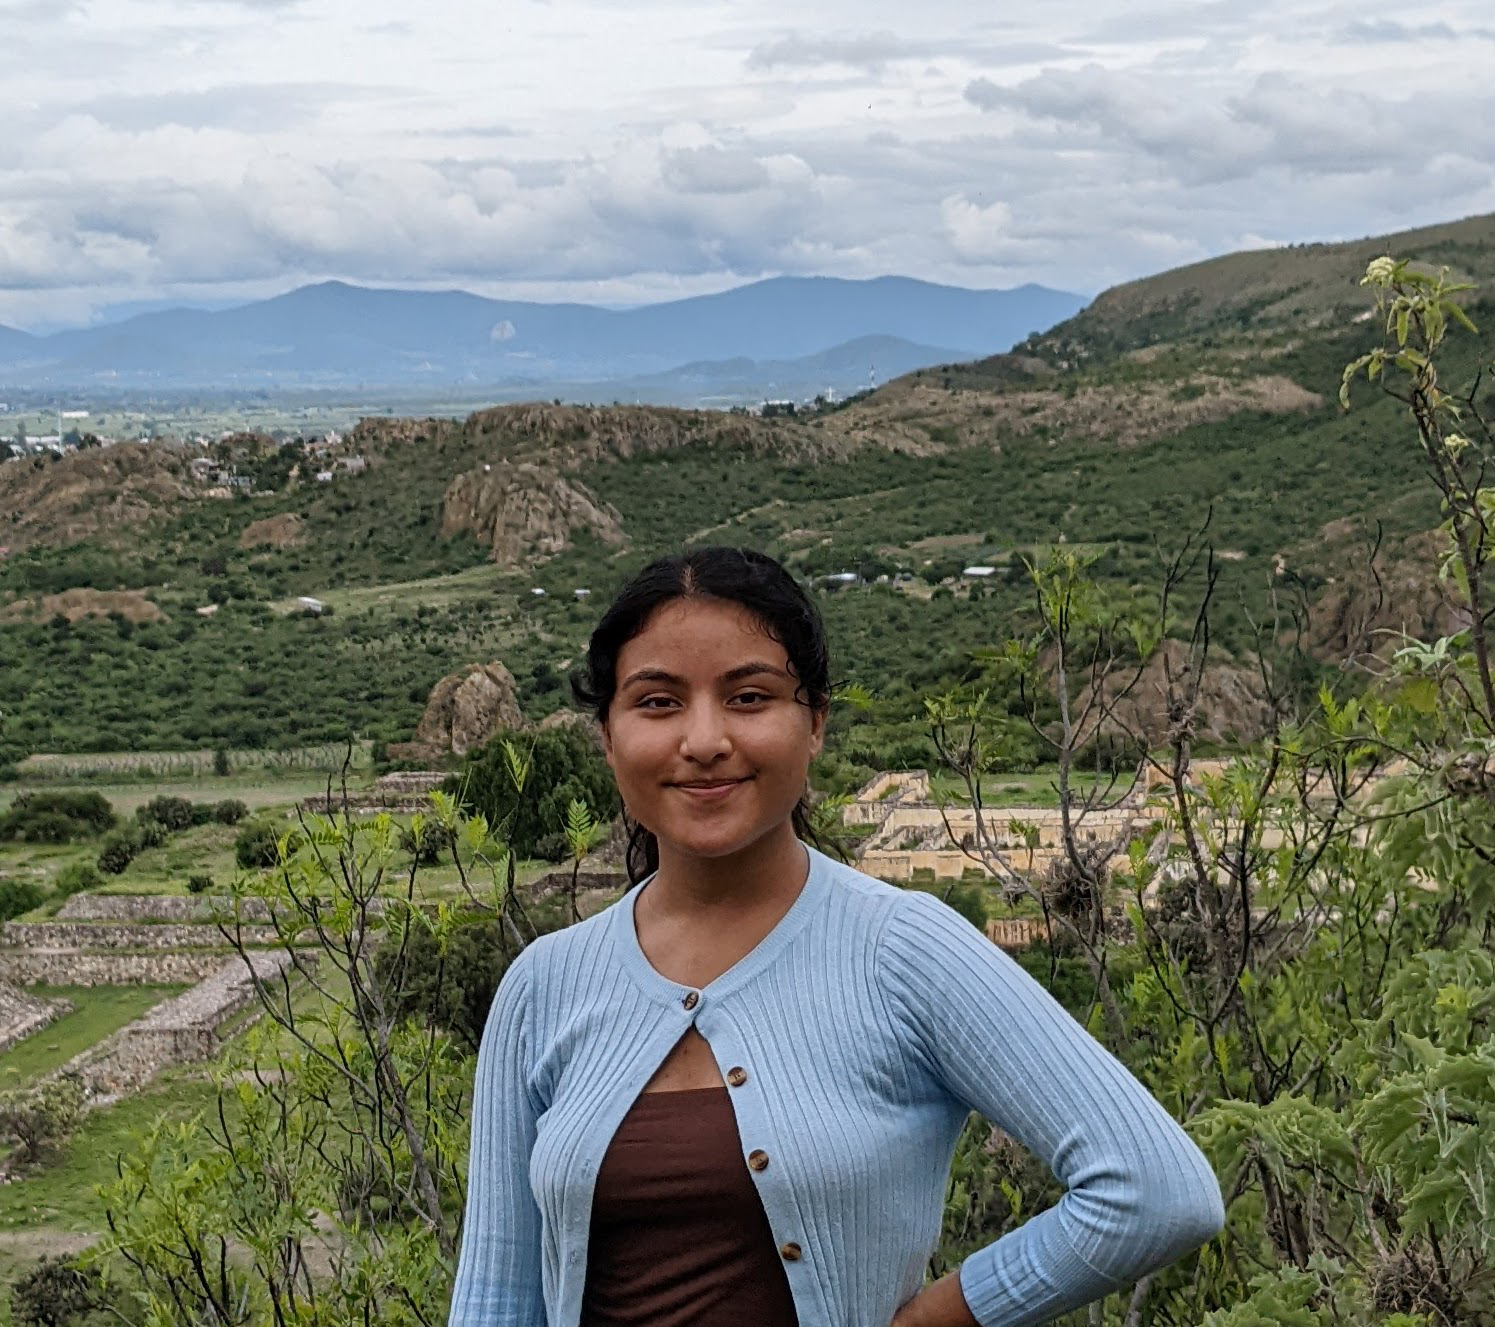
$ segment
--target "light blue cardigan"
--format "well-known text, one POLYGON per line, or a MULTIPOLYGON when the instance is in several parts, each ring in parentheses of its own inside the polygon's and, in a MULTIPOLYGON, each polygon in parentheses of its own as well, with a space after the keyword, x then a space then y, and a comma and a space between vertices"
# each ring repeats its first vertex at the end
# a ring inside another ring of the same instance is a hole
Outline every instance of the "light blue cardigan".
POLYGON ((1045 1161, 1067 1190, 1059 1203, 966 1259, 959 1273, 969 1308, 986 1327, 1026 1327, 1092 1300, 1190 1251, 1215 1235, 1224 1221, 1219 1185, 1202 1154, 1140 1084, 1012 960, 960 916, 930 895, 900 891, 810 849, 810 870, 803 891, 773 931, 734 967, 697 992, 666 979, 649 964, 637 942, 632 909, 643 883, 606 911, 529 946, 501 982, 480 1048, 474 1094, 466 1221, 450 1316, 450 1327, 576 1327, 581 1312, 594 1181, 611 1137, 643 1087, 692 1023, 710 1045, 730 1088, 744 1154, 766 1153, 767 1164, 752 1172, 777 1245, 798 1245, 800 1257, 784 1263, 801 1327, 884 1327, 919 1288, 939 1231, 952 1152, 968 1112, 977 1110, 1045 1161))

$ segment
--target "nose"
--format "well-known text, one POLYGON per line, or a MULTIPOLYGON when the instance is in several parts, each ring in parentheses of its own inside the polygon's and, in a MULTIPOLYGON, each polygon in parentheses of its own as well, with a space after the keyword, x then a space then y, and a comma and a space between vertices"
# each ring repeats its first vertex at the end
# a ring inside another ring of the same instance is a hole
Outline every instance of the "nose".
POLYGON ((724 716, 715 704, 693 704, 686 709, 682 726, 680 752, 685 759, 704 765, 720 761, 730 754, 732 747, 724 716))

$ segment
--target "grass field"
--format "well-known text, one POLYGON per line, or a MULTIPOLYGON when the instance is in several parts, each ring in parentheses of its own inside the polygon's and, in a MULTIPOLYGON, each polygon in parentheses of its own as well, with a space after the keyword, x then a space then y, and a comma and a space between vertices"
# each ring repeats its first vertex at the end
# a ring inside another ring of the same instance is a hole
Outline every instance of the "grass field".
MULTIPOLYGON (((981 781, 983 803, 988 807, 1035 808, 1058 808, 1057 771, 1041 770, 1037 772, 989 775, 981 781)), ((1075 772, 1071 774, 1072 795, 1081 796, 1092 791, 1100 791, 1111 801, 1124 796, 1134 784, 1133 776, 1129 773, 1121 776, 1113 782, 1109 775, 1103 776, 1088 772, 1075 772)), ((931 787, 935 793, 963 801, 967 799, 966 785, 953 774, 939 773, 931 778, 931 787)))
MULTIPOLYGON (((329 774, 315 770, 274 771, 260 770, 218 777, 211 775, 122 780, 117 782, 86 780, 20 780, 0 785, 0 812, 7 808, 17 795, 29 791, 74 791, 99 793, 111 802, 119 814, 126 817, 158 795, 180 796, 196 801, 242 800, 252 810, 292 803, 325 791, 329 774)), ((360 773, 353 776, 358 787, 366 781, 368 775, 360 773)))
MULTIPOLYGON (((344 614, 366 610, 392 610, 413 611, 423 608, 443 608, 467 602, 484 602, 496 605, 518 593, 528 594, 528 581, 521 587, 519 580, 489 564, 457 572, 414 580, 311 591, 311 596, 319 599, 336 613, 344 614)), ((283 613, 298 611, 297 597, 270 601, 272 611, 283 613)))
POLYGON ((176 1075, 159 1078, 151 1090, 102 1109, 90 1111, 53 1165, 0 1186, 0 1253, 3 1249, 3 1232, 45 1229, 61 1232, 99 1231, 102 1218, 95 1189, 114 1180, 116 1158, 133 1147, 133 1134, 147 1130, 162 1114, 178 1120, 210 1105, 215 1098, 215 1088, 197 1076, 180 1070, 176 1075))
POLYGON ((42 997, 61 997, 73 1002, 73 1010, 39 1032, 0 1054, 0 1090, 20 1086, 64 1065, 76 1055, 93 1046, 149 1010, 154 1005, 181 991, 182 987, 54 987, 28 986, 28 993, 42 997))

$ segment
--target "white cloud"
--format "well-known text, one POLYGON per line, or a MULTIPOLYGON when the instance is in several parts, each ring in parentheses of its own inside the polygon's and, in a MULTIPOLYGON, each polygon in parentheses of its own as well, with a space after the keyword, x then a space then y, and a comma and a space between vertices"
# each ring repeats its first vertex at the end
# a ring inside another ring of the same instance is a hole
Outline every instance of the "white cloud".
POLYGON ((1076 0, 982 21, 966 0, 823 0, 813 18, 788 0, 702 6, 692 0, 575 0, 566 6, 451 0, 429 12, 390 0, 0 0, 0 321, 32 326, 76 319, 117 300, 247 298, 325 276, 399 285, 461 284, 493 294, 622 302, 695 293, 782 270, 860 276, 892 271, 978 286, 1037 280, 1082 291, 1242 245, 1375 232, 1495 207, 1489 125, 1495 109, 1478 54, 1489 37, 1482 0, 1430 4, 1414 19, 1376 18, 1341 0, 1147 0, 1121 14, 1102 0, 1076 0))

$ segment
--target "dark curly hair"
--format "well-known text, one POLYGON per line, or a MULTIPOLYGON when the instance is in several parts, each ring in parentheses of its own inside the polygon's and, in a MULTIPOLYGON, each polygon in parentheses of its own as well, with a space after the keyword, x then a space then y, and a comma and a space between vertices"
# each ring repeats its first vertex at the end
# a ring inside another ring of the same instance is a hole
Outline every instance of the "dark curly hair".
MULTIPOLYGON (((823 713, 829 707, 832 689, 828 648, 823 621, 814 603, 790 573, 774 558, 752 549, 710 546, 653 560, 621 588, 591 635, 583 665, 570 679, 573 698, 605 726, 617 686, 617 660, 624 645, 641 632, 654 612, 663 605, 680 599, 709 598, 740 604, 759 620, 772 639, 783 646, 796 681, 797 701, 823 713)), ((636 883, 658 868, 658 844, 652 832, 636 822, 626 821, 629 837, 625 862, 630 880, 636 883)), ((793 813, 794 830, 803 839, 818 840, 809 822, 807 797, 802 796, 793 813)))

